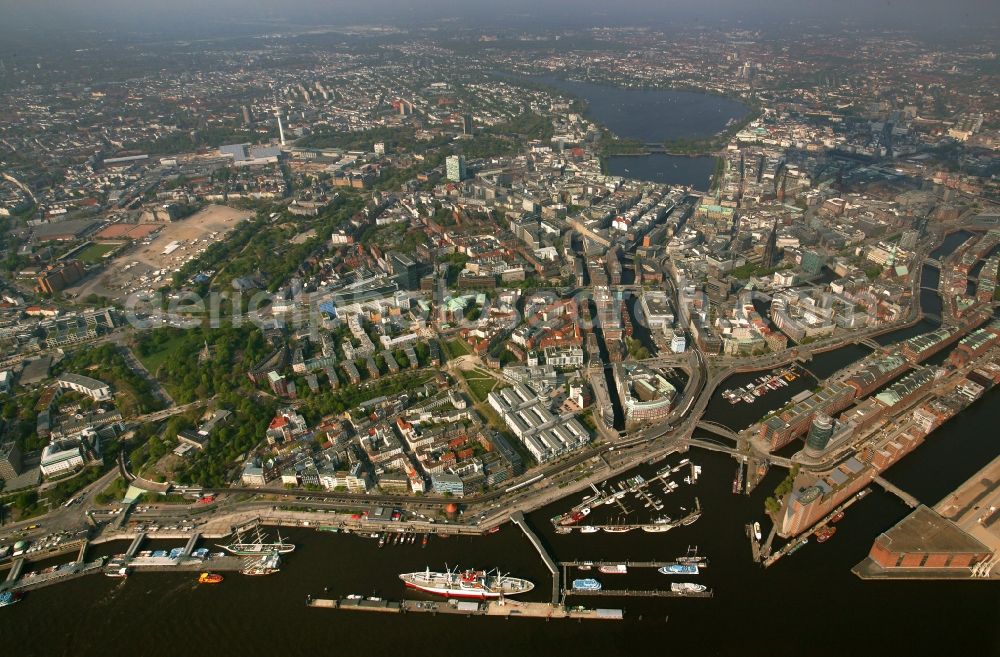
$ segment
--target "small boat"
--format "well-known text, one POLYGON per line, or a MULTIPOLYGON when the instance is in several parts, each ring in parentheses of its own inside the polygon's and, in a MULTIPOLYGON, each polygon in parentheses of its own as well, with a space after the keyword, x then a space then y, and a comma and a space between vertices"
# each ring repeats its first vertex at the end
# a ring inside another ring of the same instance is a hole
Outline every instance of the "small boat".
POLYGON ((815 531, 816 538, 819 543, 823 543, 830 539, 837 531, 837 527, 823 527, 815 531))
POLYGON ((659 524, 643 525, 642 530, 649 533, 660 533, 668 531, 673 528, 671 525, 663 523, 657 523, 659 524))
POLYGON ((630 531, 632 527, 624 526, 604 526, 603 531, 610 533, 624 533, 630 531))
POLYGON ((489 534, 494 534, 500 531, 500 527, 499 525, 489 529, 487 532, 489 534))
POLYGON ((699 566, 695 564, 671 564, 671 565, 658 568, 658 572, 665 575, 699 575, 699 566))
POLYGON ((687 582, 676 583, 676 582, 671 584, 671 591, 677 593, 685 594, 689 593, 704 592, 707 588, 705 585, 687 582))
POLYGON ((130 572, 128 567, 123 567, 113 570, 105 571, 105 575, 109 577, 118 578, 127 578, 130 572))
POLYGON ((9 606, 15 604, 21 600, 21 597, 19 593, 8 591, 0 592, 0 607, 4 607, 9 606))
POLYGON ((423 534, 423 535, 421 544, 423 548, 426 548, 428 541, 428 534, 423 534))
POLYGON ((600 528, 595 526, 583 526, 579 528, 581 533, 595 533, 600 531, 600 528))
POLYGON ((753 527, 754 534, 756 541, 760 541, 762 536, 761 531, 761 527, 759 522, 754 522, 753 527))
POLYGON ((831 518, 831 522, 836 523, 843 519, 845 515, 843 511, 841 511, 837 513, 831 518))
POLYGON ((385 535, 382 535, 379 539, 378 543, 378 547, 380 548, 384 547, 386 540, 386 539, 385 535))
POLYGON ((627 574, 628 570, 626 564, 615 564, 613 565, 604 565, 600 566, 598 570, 602 573, 607 574, 627 574))
POLYGON ((575 579, 572 583, 572 589, 575 591, 599 591, 602 587, 601 583, 595 579, 591 578, 585 578, 581 579, 575 579))
POLYGON ((592 568, 592 564, 589 562, 585 562, 585 563, 578 565, 577 568, 582 571, 590 571, 592 568))
POLYGON ((198 581, 199 584, 215 584, 219 583, 223 581, 223 576, 219 574, 215 573, 202 572, 199 576, 198 581))
POLYGON ((208 548, 199 548, 192 551, 191 556, 197 559, 205 560, 209 556, 209 552, 208 548))

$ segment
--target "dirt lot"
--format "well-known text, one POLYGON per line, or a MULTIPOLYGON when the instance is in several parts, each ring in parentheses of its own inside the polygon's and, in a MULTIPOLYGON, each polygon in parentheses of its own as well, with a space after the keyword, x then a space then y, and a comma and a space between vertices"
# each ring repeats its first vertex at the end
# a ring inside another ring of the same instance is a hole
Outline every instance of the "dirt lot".
POLYGON ((154 291, 170 280, 174 272, 190 260, 198 256, 214 242, 220 241, 242 221, 251 217, 252 213, 223 206, 211 205, 186 219, 163 225, 163 229, 148 241, 140 241, 109 263, 104 270, 86 279, 79 285, 65 291, 66 296, 83 297, 94 294, 116 300, 123 300, 130 294, 144 290, 154 291))

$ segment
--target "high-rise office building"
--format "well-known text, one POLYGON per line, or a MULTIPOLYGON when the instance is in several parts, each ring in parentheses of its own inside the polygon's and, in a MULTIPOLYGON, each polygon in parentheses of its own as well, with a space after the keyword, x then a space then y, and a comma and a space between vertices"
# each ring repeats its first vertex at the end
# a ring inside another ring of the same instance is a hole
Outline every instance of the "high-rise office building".
POLYGON ((809 453, 816 454, 820 454, 825 450, 834 432, 834 420, 828 415, 819 411, 815 416, 812 421, 806 440, 806 446, 809 453))
POLYGON ((454 155, 446 157, 446 175, 449 181, 458 182, 466 178, 466 164, 464 156, 460 155, 454 155))

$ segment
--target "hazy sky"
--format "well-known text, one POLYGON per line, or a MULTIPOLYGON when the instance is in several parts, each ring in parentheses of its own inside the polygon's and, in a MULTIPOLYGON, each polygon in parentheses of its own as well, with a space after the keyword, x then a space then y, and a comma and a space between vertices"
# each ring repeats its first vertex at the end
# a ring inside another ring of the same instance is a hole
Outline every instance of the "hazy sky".
POLYGON ((675 25, 681 22, 709 24, 742 22, 753 26, 803 20, 839 24, 847 17, 852 25, 936 29, 962 26, 993 27, 1000 25, 1000 0, 362 0, 0 0, 0 22, 7 28, 63 29, 104 27, 148 30, 157 32, 221 30, 250 23, 280 21, 295 24, 349 24, 361 22, 427 22, 451 18, 466 24, 505 26, 533 25, 553 28, 586 24, 628 24, 675 25))

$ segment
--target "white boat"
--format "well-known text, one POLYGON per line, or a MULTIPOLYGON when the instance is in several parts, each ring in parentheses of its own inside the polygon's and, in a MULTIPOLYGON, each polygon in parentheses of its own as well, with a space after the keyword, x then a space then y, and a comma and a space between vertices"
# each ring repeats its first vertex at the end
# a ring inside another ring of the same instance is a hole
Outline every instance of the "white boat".
POLYGON ((572 590, 577 591, 597 591, 601 590, 602 586, 596 579, 588 578, 583 579, 575 579, 572 583, 572 590))
POLYGON ((581 533, 595 533, 600 531, 600 527, 590 526, 583 526, 579 528, 581 533))
POLYGON ((705 585, 687 582, 671 583, 671 591, 684 594, 689 593, 704 592, 707 588, 705 585))
POLYGON ((645 525, 641 528, 644 532, 653 533, 659 533, 668 531, 673 528, 670 524, 659 524, 645 525))
POLYGON ((626 564, 616 564, 612 565, 603 565, 599 567, 599 572, 606 574, 627 574, 628 570, 626 564))
POLYGON ((665 575, 699 575, 699 566, 696 564, 684 564, 678 563, 658 568, 658 572, 665 575))
POLYGON ((753 527, 755 538, 758 541, 760 541, 762 536, 761 531, 761 527, 759 522, 754 522, 753 527))

